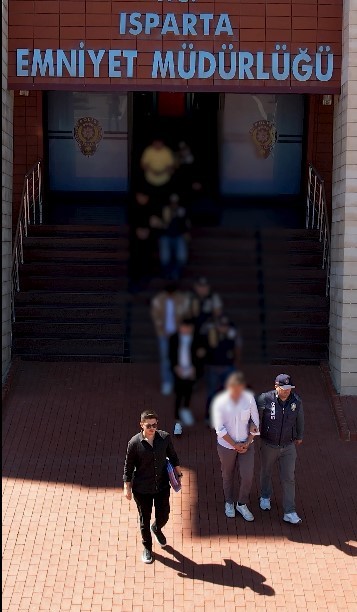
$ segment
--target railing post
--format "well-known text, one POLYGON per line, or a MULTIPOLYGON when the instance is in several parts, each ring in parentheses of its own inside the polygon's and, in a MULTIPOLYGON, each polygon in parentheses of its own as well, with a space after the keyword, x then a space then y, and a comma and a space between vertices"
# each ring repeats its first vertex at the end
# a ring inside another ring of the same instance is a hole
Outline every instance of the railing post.
POLYGON ((309 226, 310 212, 310 208, 311 188, 311 166, 309 166, 308 181, 308 189, 306 207, 306 228, 307 230, 309 226))
POLYGON ((39 161, 37 166, 38 172, 38 188, 39 194, 38 193, 39 202, 39 222, 41 225, 43 220, 42 217, 42 177, 41 164, 39 161))

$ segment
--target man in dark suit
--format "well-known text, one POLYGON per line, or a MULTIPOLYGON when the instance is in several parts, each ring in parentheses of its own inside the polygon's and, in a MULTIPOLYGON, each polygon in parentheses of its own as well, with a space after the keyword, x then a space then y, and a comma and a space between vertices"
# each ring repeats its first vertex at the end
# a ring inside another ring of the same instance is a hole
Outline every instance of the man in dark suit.
POLYGON ((174 387, 175 393, 175 420, 174 435, 182 435, 182 424, 189 426, 193 424, 194 419, 190 409, 190 405, 194 384, 196 380, 201 360, 200 356, 201 352, 200 345, 195 334, 194 321, 186 319, 180 323, 178 332, 171 337, 169 351, 171 366, 174 376, 175 383, 174 387))

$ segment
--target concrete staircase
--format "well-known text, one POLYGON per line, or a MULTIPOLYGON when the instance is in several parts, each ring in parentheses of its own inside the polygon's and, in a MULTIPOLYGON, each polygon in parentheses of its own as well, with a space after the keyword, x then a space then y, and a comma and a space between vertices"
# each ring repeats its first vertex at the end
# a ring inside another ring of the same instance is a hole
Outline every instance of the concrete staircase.
MULTIPOLYGON (((327 358, 328 342, 328 300, 325 296, 326 274, 321 268, 322 254, 316 233, 311 231, 287 229, 269 230, 247 230, 217 228, 194 229, 190 250, 190 260, 182 281, 182 289, 188 289, 199 275, 206 275, 214 288, 223 298, 226 312, 241 330, 244 343, 244 362, 293 363, 313 363, 327 358)), ((149 305, 152 295, 165 285, 161 280, 155 278, 150 284, 147 292, 135 296, 131 308, 131 357, 133 361, 152 361, 157 359, 157 349, 149 314, 149 305)))
MULTIPOLYGON (((25 263, 21 268, 21 290, 16 299, 16 321, 14 325, 14 353, 26 359, 124 361, 145 362, 157 360, 157 347, 149 312, 150 299, 165 285, 158 275, 151 280, 146 290, 136 294, 128 293, 128 267, 129 249, 128 230, 126 226, 53 226, 32 226, 30 235, 25 241, 25 263)), ((328 300, 325 295, 325 273, 321 268, 322 255, 316 232, 308 230, 280 229, 252 230, 215 227, 194 229, 190 249, 190 260, 182 280, 182 288, 187 290, 198 275, 206 275, 223 298, 226 312, 241 329, 244 342, 244 361, 248 363, 311 363, 326 359, 328 346, 328 300)))
POLYGON ((20 286, 21 290, 16 299, 16 321, 14 325, 14 352, 24 358, 38 359, 122 361, 129 361, 129 354, 126 330, 127 324, 127 268, 129 253, 128 231, 126 227, 98 226, 43 226, 31 227, 30 234, 25 241, 24 258, 25 264, 21 267, 20 286))

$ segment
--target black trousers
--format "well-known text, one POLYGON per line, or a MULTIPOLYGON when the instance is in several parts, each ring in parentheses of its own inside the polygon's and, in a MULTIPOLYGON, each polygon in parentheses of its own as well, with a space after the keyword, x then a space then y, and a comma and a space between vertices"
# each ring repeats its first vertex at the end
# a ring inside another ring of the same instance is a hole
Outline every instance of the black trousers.
POLYGON ((143 546, 151 551, 152 547, 152 537, 150 528, 150 524, 153 504, 155 508, 155 520, 154 524, 158 529, 162 529, 168 521, 170 512, 170 505, 169 501, 170 495, 170 487, 169 487, 155 494, 144 494, 133 492, 134 499, 137 505, 140 521, 140 528, 143 546))
POLYGON ((181 407, 189 407, 192 395, 194 385, 194 381, 189 379, 181 379, 176 376, 175 379, 174 392, 175 390, 175 414, 174 416, 175 420, 180 420, 179 412, 181 407))

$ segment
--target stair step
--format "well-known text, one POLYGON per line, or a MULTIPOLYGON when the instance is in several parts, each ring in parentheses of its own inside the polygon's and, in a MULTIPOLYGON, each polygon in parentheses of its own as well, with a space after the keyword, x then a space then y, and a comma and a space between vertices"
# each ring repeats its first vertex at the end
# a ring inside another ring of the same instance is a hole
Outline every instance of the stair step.
POLYGON ((54 338, 59 339, 63 338, 82 339, 105 339, 103 338, 122 340, 126 340, 125 327, 122 323, 111 323, 104 321, 98 323, 94 322, 90 323, 76 322, 51 322, 17 321, 14 325, 14 331, 17 338, 31 339, 54 338))
POLYGON ((53 338, 14 338, 14 353, 18 355, 35 355, 39 356, 43 355, 50 356, 62 355, 73 356, 97 355, 116 356, 129 356, 127 342, 121 339, 96 339, 91 338, 81 339, 53 338))
POLYGON ((16 311, 16 320, 19 321, 32 320, 30 321, 39 320, 57 322, 65 321, 70 322, 81 322, 90 319, 91 323, 98 322, 106 322, 111 323, 124 321, 126 317, 126 311, 125 307, 117 307, 113 306, 105 307, 92 306, 86 307, 82 307, 74 306, 70 307, 43 305, 34 305, 30 306, 19 306, 16 311))
POLYGON ((78 261, 84 264, 99 263, 99 264, 104 261, 109 264, 120 262, 127 263, 129 260, 129 251, 125 250, 119 251, 113 251, 110 255, 105 251, 87 251, 83 252, 82 250, 59 250, 47 248, 39 249, 35 247, 29 248, 27 245, 24 250, 24 261, 27 263, 37 263, 39 266, 48 261, 52 263, 61 262, 65 263, 65 264, 78 261))
POLYGON ((45 291, 21 291, 16 296, 17 311, 22 306, 46 306, 50 307, 54 306, 58 307, 63 306, 75 307, 86 306, 91 308, 100 306, 104 308, 108 307, 112 308, 116 307, 120 307, 124 308, 127 302, 131 300, 131 296, 125 292, 89 292, 91 291, 75 292, 45 291))
POLYGON ((126 273, 126 264, 117 262, 114 263, 108 262, 96 264, 79 262, 73 263, 68 262, 64 265, 63 263, 41 262, 40 265, 34 263, 28 264, 26 263, 21 266, 20 271, 21 277, 28 276, 53 277, 80 277, 97 278, 101 277, 111 278, 115 278, 126 273))
POLYGON ((112 278, 73 278, 37 276, 26 276, 20 280, 20 286, 22 291, 29 289, 30 290, 67 291, 72 292, 77 290, 90 291, 114 291, 125 290, 127 287, 128 280, 124 277, 112 278))
POLYGON ((75 237, 81 236, 96 237, 127 237, 129 233, 129 227, 126 225, 121 226, 101 225, 49 225, 43 224, 43 225, 30 226, 29 233, 30 236, 43 237, 55 236, 60 237, 74 236, 75 237))
POLYGON ((108 237, 101 237, 99 240, 98 237, 84 237, 80 236, 66 237, 31 237, 31 236, 26 239, 26 248, 47 249, 55 249, 53 250, 66 249, 88 251, 99 250, 97 251, 114 252, 121 251, 129 249, 129 242, 128 238, 120 236, 118 238, 108 237))

